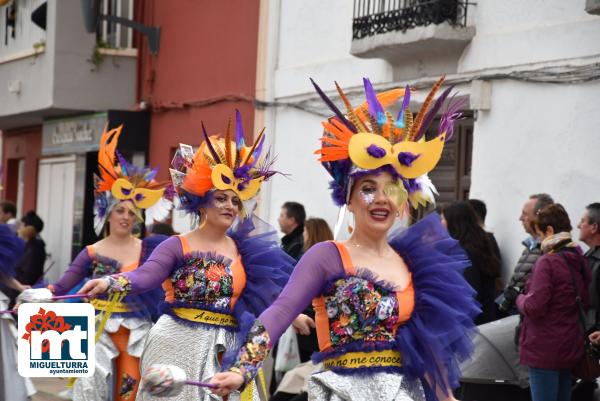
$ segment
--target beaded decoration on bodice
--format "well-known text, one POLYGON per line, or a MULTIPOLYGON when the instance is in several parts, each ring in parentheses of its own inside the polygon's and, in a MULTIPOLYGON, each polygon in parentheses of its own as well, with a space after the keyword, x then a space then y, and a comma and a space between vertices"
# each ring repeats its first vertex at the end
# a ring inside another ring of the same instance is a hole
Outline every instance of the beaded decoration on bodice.
POLYGON ((211 253, 193 253, 185 256, 185 263, 182 267, 175 269, 170 278, 173 288, 175 301, 188 303, 193 305, 206 304, 218 309, 228 309, 233 295, 233 276, 231 266, 232 263, 230 259, 211 253))
POLYGON ((321 295, 313 300, 316 317, 317 333, 320 351, 322 352, 357 341, 368 342, 391 342, 395 341, 396 332, 399 326, 408 320, 414 308, 414 290, 410 274, 408 285, 401 291, 396 291, 391 284, 376 280, 368 269, 356 269, 351 260, 348 251, 341 243, 333 242, 338 249, 342 262, 345 275, 327 285, 321 295))
POLYGON ((386 289, 364 278, 356 276, 337 279, 329 288, 324 291, 325 308, 329 322, 329 337, 333 347, 346 344, 355 340, 385 342, 394 340, 395 330, 399 321, 398 300, 394 291, 386 289))

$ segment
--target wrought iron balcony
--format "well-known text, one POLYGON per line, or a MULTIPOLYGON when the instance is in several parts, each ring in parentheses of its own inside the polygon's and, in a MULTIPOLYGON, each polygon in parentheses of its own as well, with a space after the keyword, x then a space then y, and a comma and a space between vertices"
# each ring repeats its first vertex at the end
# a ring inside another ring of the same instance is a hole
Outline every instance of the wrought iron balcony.
POLYGON ((427 26, 432 24, 437 25, 445 22, 454 27, 465 27, 467 22, 467 12, 469 5, 474 5, 465 0, 354 0, 353 25, 353 39, 356 40, 379 34, 391 32, 405 32, 416 27, 427 26))

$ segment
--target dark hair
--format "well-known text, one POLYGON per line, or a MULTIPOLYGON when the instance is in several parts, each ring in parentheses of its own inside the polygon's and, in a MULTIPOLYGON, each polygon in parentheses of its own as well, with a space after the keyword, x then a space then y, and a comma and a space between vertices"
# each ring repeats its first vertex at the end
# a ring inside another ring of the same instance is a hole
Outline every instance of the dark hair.
POLYGON ((299 203, 290 201, 283 204, 282 208, 286 209, 286 214, 288 218, 294 218, 297 224, 301 226, 304 225, 306 218, 306 213, 303 205, 299 203))
POLYGON ((320 218, 310 218, 305 221, 304 228, 307 233, 307 239, 304 243, 304 251, 306 251, 311 247, 317 243, 330 240, 333 240, 333 234, 329 226, 325 220, 320 218))
POLYGON ((26 226, 31 226, 39 233, 43 230, 44 226, 43 220, 32 210, 30 210, 21 218, 21 222, 26 226))
POLYGON ((8 213, 12 214, 13 217, 16 216, 17 212, 15 203, 14 203, 10 201, 4 201, 0 202, 0 207, 4 213, 8 213))
POLYGON ((597 224, 600 230, 600 203, 592 203, 585 207, 587 208, 588 214, 588 224, 597 224))
POLYGON ((536 213, 541 209, 546 206, 554 203, 554 202, 553 198, 549 195, 545 193, 538 193, 540 194, 536 194, 530 195, 529 199, 535 199, 536 201, 534 205, 534 209, 533 212, 536 213))
POLYGON ((491 276, 497 276, 500 274, 501 264, 488 235, 479 225, 475 211, 467 201, 457 201, 444 208, 442 212, 447 224, 449 234, 455 239, 459 241, 460 245, 464 248, 473 264, 479 266, 484 273, 491 276))
POLYGON ((161 222, 157 222, 152 225, 151 232, 153 234, 159 234, 169 236, 171 236, 175 234, 175 232, 170 224, 165 223, 161 222))
POLYGON ((468 201, 478 217, 481 223, 484 223, 487 213, 487 209, 486 205, 482 200, 476 199, 469 199, 468 201))
POLYGON ((550 225, 553 229, 554 233, 565 232, 570 232, 572 228, 568 214, 561 204, 556 203, 542 207, 536 214, 534 224, 540 231, 545 232, 550 225))

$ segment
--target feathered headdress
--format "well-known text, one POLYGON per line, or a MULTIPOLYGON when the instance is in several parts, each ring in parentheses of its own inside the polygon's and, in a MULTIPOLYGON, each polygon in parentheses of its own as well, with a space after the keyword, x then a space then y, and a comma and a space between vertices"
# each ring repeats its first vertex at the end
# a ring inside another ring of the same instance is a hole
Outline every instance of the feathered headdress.
MULTIPOLYGON (((274 161, 269 152, 263 152, 265 140, 264 127, 252 146, 245 146, 244 135, 240 111, 236 110, 235 134, 235 141, 232 140, 232 121, 229 120, 224 138, 210 137, 202 123, 202 130, 204 141, 194 154, 192 146, 181 144, 174 157, 170 171, 173 185, 179 197, 180 203, 179 208, 197 214, 200 207, 209 207, 212 192, 216 189, 221 190, 232 190, 245 204, 256 196, 262 183, 278 172, 270 170, 274 161)), ((244 206, 243 216, 247 217, 250 211, 244 206)))
POLYGON ((450 94, 452 87, 446 89, 434 103, 434 96, 443 83, 445 77, 441 77, 430 92, 416 116, 411 113, 409 109, 411 91, 408 86, 404 89, 396 89, 376 94, 369 79, 363 78, 366 102, 354 109, 345 94, 336 82, 336 87, 340 97, 346 106, 346 114, 342 113, 320 88, 311 80, 317 92, 335 115, 323 123, 324 131, 321 148, 315 152, 333 179, 330 185, 334 201, 339 207, 347 204, 352 180, 362 175, 384 171, 389 172, 399 183, 389 190, 398 205, 405 205, 407 198, 414 208, 434 201, 433 196, 435 188, 426 174, 433 169, 440 159, 445 142, 451 138, 453 131, 453 122, 462 115, 458 111, 463 102, 451 100, 441 118, 439 133, 433 140, 425 141, 425 134, 429 126, 450 94), (394 117, 386 108, 401 99, 400 112, 394 117))
POLYGON ((167 217, 172 206, 173 191, 169 189, 169 183, 154 181, 159 168, 140 168, 127 162, 124 158, 116 149, 123 125, 109 131, 104 131, 101 137, 98 158, 99 176, 95 176, 95 187, 94 226, 96 234, 100 236, 108 214, 114 205, 123 200, 130 200, 136 208, 138 219, 143 222, 140 210, 145 208, 146 224, 152 224, 153 220, 162 221, 167 217))

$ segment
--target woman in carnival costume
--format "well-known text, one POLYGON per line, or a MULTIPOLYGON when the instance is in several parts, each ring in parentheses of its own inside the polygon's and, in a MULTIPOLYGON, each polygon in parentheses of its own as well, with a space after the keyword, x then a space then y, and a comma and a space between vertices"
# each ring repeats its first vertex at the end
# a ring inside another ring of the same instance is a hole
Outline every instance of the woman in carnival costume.
POLYGON ((219 387, 214 392, 222 396, 248 383, 261 365, 269 350, 296 315, 312 301, 315 309, 320 352, 313 356, 314 362, 323 362, 325 370, 312 376, 309 382, 309 400, 453 400, 451 388, 458 384, 458 362, 471 353, 470 332, 474 330, 473 319, 479 312, 472 290, 460 274, 469 262, 457 241, 449 237, 437 214, 432 214, 404 231, 386 237, 396 217, 410 206, 433 202, 432 185, 426 175, 438 162, 446 140, 451 137, 453 120, 459 117, 457 102, 451 102, 441 117, 439 135, 425 142, 424 133, 451 91, 447 89, 432 106, 436 90, 442 85, 443 77, 428 95, 423 106, 414 119, 409 109, 410 89, 397 89, 376 95, 369 80, 364 80, 367 102, 354 110, 338 85, 338 91, 347 108, 347 115, 342 114, 315 84, 316 89, 335 113, 324 125, 320 160, 332 178, 333 199, 338 206, 346 207, 354 215, 355 228, 346 242, 326 242, 313 246, 298 263, 288 283, 275 303, 259 316, 228 372, 218 373, 211 382, 219 387), (398 117, 394 118, 385 108, 402 97, 403 101, 398 117))
MULTIPOLYGON (((167 217, 172 206, 172 189, 154 179, 159 169, 140 168, 128 163, 116 149, 122 126, 102 134, 98 156, 99 176, 95 177, 94 229, 97 235, 105 234, 103 239, 83 249, 58 281, 47 287, 55 295, 65 295, 82 281, 128 271, 133 271, 146 261, 156 246, 168 237, 154 236, 141 240, 132 235, 136 223, 144 223, 141 211, 145 209, 146 224, 150 224, 155 220, 162 220, 167 217)), ((140 378, 139 361, 147 334, 158 316, 157 306, 164 298, 163 292, 159 290, 139 295, 129 295, 115 303, 103 298, 91 299, 91 303, 99 314, 110 315, 96 344, 96 366, 94 376, 87 378, 78 378, 73 385, 73 400, 97 400, 134 400, 140 378)), ((25 298, 31 292, 47 290, 25 290, 25 298)))
MULTIPOLYGON (((204 141, 195 154, 189 145, 181 145, 173 160, 172 180, 179 197, 179 208, 195 214, 199 220, 199 227, 186 234, 172 237, 160 245, 146 263, 134 272, 120 274, 87 283, 79 292, 91 295, 107 291, 139 294, 164 284, 166 295, 163 314, 151 331, 141 361, 142 371, 156 364, 178 365, 183 368, 187 377, 196 380, 208 380, 221 369, 221 358, 225 351, 239 348, 257 316, 274 301, 289 277, 294 261, 281 250, 276 242, 277 234, 272 228, 256 227, 261 223, 252 215, 253 201, 263 182, 276 173, 271 170, 273 160, 264 151, 264 129, 251 147, 246 146, 240 113, 236 112, 235 139, 231 132, 232 125, 230 121, 224 138, 209 137, 203 126, 204 141)), ((186 386, 182 392, 167 400, 208 400, 214 397, 210 392, 196 387, 186 386)), ((257 400, 259 395, 254 386, 243 395, 233 393, 228 400, 246 399, 257 400)), ((139 391, 138 400, 156 399, 151 393, 139 391)))
MULTIPOLYGON (((0 400, 26 401, 36 392, 30 379, 21 377, 18 372, 17 365, 17 329, 15 323, 8 310, 10 299, 0 290, 0 400)), ((21 292, 25 287, 15 279, 15 265, 21 258, 24 252, 25 243, 18 237, 8 225, 0 223, 0 280, 4 285, 21 292)))

